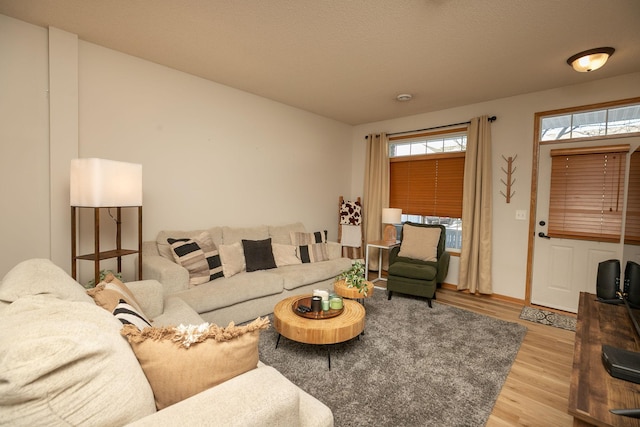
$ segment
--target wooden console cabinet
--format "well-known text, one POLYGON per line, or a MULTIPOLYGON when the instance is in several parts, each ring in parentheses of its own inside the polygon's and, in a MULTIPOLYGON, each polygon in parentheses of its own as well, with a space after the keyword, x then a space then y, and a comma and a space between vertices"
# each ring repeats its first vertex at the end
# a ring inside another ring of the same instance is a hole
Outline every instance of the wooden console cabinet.
POLYGON ((582 292, 580 296, 570 388, 568 412, 574 416, 574 426, 640 426, 640 419, 611 414, 608 409, 621 408, 640 408, 640 385, 612 377, 607 372, 601 360, 601 349, 604 344, 633 351, 640 351, 640 341, 635 332, 625 306, 600 303, 594 294, 582 292))

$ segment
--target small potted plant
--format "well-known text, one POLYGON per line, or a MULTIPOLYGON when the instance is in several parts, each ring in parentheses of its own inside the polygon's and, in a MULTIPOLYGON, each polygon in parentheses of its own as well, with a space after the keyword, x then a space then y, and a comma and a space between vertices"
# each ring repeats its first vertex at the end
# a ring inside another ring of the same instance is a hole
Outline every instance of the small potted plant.
MULTIPOLYGON (((117 278, 121 280, 123 278, 122 277, 121 273, 114 273, 114 272, 110 270, 106 270, 102 269, 104 270, 100 270, 99 279, 99 281, 103 281, 108 274, 110 273, 114 275, 117 278)), ((96 284, 94 279, 91 279, 84 287, 88 289, 95 287, 98 284, 96 284)))
POLYGON ((355 261, 350 269, 346 270, 336 277, 336 281, 344 280, 348 288, 357 288, 359 293, 362 293, 366 297, 368 293, 368 286, 369 282, 366 281, 365 274, 365 265, 359 261, 355 261))

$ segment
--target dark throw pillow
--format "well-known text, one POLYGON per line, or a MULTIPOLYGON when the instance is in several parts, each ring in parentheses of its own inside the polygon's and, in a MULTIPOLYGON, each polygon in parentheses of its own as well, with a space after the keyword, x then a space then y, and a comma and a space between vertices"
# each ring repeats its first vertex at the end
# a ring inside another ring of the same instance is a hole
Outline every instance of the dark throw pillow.
POLYGON ((261 240, 242 240, 243 249, 246 263, 246 271, 248 272, 260 270, 272 269, 277 267, 274 257, 271 244, 271 238, 261 240))

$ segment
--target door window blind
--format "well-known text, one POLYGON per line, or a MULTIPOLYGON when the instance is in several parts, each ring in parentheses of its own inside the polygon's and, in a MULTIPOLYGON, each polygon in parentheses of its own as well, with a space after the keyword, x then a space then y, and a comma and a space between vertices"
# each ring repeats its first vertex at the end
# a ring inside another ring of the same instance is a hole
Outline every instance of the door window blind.
POLYGON ((551 150, 552 164, 549 209, 549 222, 548 235, 552 237, 611 242, 619 242, 620 239, 624 196, 625 154, 629 150, 629 146, 609 146, 607 147, 595 147, 551 150))
POLYGON ((640 151, 637 150, 630 156, 629 182, 627 196, 627 205, 625 229, 625 244, 640 245, 640 151))

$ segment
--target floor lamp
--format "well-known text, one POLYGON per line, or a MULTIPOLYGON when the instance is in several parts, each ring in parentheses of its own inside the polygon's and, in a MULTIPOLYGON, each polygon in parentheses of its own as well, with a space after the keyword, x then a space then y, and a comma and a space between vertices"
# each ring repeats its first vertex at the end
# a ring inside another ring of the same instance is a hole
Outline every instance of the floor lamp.
POLYGON ((72 266, 72 278, 77 279, 77 260, 89 260, 94 262, 94 284, 99 283, 100 271, 100 261, 104 259, 117 258, 118 272, 122 270, 121 257, 127 255, 138 254, 138 279, 142 279, 142 261, 141 257, 142 235, 142 165, 137 164, 94 158, 72 159, 70 170, 70 185, 72 266), (94 252, 86 255, 77 255, 77 212, 78 208, 92 208, 94 212, 94 252), (121 222, 121 208, 138 207, 138 249, 122 249, 121 222), (109 250, 101 250, 100 241, 100 208, 116 208, 116 248, 109 250))

